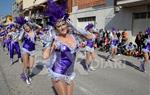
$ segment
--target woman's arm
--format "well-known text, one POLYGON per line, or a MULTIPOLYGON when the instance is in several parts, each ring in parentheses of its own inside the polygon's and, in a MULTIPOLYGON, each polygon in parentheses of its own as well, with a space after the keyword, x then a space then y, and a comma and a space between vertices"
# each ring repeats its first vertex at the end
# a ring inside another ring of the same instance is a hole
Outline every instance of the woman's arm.
POLYGON ((54 41, 51 46, 44 49, 43 53, 43 57, 44 59, 48 59, 54 51, 55 50, 55 46, 54 41))
POLYGON ((22 40, 25 33, 23 29, 22 29, 18 38, 19 41, 22 40))
POLYGON ((78 27, 74 24, 72 24, 74 23, 69 20, 67 20, 68 25, 73 28, 74 31, 77 32, 76 34, 84 35, 82 36, 85 37, 87 39, 93 39, 94 37, 95 36, 91 33, 83 29, 78 27))

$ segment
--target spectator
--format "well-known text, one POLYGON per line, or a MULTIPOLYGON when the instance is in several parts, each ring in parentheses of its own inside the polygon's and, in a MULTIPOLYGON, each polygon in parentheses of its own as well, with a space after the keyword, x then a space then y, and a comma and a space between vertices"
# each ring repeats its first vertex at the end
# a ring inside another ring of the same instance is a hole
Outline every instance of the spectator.
POLYGON ((102 47, 104 35, 104 30, 102 29, 100 29, 96 40, 97 45, 98 49, 100 47, 102 47))
POLYGON ((127 53, 125 54, 130 56, 134 54, 135 48, 134 44, 131 42, 128 44, 127 43, 125 50, 126 48, 125 52, 126 51, 125 53, 127 53))
POLYGON ((137 50, 141 53, 143 41, 144 41, 142 32, 139 32, 136 37, 135 42, 137 45, 137 50))
POLYGON ((128 35, 129 37, 127 30, 125 29, 122 33, 122 43, 125 44, 128 40, 128 35))

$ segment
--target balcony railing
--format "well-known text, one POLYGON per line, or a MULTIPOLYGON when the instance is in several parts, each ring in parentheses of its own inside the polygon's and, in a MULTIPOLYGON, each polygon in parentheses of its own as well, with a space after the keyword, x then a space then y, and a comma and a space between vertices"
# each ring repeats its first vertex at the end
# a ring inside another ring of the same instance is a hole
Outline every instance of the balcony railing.
POLYGON ((117 0, 117 5, 120 5, 133 3, 144 1, 146 0, 117 0))

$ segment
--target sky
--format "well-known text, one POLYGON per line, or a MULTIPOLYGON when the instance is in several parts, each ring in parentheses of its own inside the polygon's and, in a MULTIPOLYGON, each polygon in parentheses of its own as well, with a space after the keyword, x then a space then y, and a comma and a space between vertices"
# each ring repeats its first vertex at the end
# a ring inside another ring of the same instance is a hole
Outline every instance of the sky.
POLYGON ((16 0, 0 0, 0 16, 5 16, 11 14, 12 8, 12 3, 16 0))

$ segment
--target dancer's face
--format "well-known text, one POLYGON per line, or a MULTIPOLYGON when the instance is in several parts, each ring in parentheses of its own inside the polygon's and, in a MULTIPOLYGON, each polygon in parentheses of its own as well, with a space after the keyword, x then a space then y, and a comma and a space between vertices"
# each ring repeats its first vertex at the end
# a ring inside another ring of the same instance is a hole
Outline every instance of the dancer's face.
POLYGON ((67 34, 69 29, 65 21, 61 21, 56 24, 56 29, 57 29, 59 34, 64 35, 66 35, 67 34))
POLYGON ((31 29, 28 25, 24 25, 24 29, 26 32, 30 32, 31 30, 31 29))

